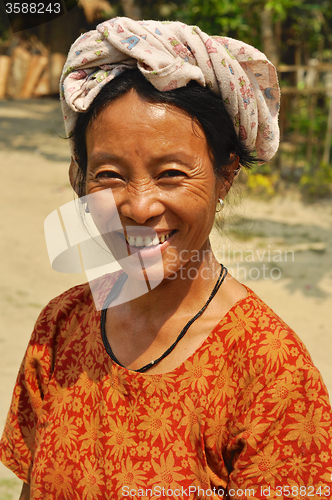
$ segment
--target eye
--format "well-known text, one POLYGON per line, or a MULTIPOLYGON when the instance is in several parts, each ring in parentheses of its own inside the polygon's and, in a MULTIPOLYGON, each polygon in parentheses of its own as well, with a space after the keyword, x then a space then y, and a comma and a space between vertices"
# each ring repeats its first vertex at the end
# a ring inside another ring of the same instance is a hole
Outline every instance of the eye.
POLYGON ((112 178, 117 179, 121 178, 120 174, 116 173, 118 172, 110 171, 101 171, 103 172, 99 172, 96 176, 96 178, 112 178))
POLYGON ((187 177, 187 175, 183 172, 179 170, 173 169, 165 171, 160 175, 160 177, 169 178, 176 177, 180 177, 182 176, 187 177))

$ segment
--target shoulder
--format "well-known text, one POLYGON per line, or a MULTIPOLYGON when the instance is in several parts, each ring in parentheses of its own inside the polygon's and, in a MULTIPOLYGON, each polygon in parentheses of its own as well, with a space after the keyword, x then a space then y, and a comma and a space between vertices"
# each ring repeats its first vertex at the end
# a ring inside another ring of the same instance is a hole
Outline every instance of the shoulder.
POLYGON ((320 377, 319 372, 315 366, 305 346, 298 336, 286 323, 251 290, 247 288, 248 292, 247 297, 238 301, 221 321, 212 334, 210 352, 221 353, 215 364, 218 364, 221 374, 226 372, 237 379, 243 387, 259 379, 262 384, 268 384, 277 379, 283 379, 286 375, 290 376, 301 370, 302 375, 305 374, 305 378, 320 377))
POLYGON ((215 381, 215 388, 212 399, 219 401, 221 397, 230 398, 239 410, 238 417, 242 411, 246 411, 254 401, 259 401, 265 404, 284 403, 288 405, 291 399, 295 401, 300 398, 308 404, 314 402, 329 409, 329 402, 328 393, 319 371, 315 366, 304 344, 292 329, 250 289, 246 298, 239 301, 222 320, 214 332, 213 341, 210 346, 210 353, 217 357, 214 364, 218 367, 218 375, 215 381))
POLYGON ((92 306, 93 302, 89 284, 85 283, 80 285, 75 286, 64 292, 51 300, 42 310, 35 324, 34 334, 36 335, 40 332, 49 332, 60 322, 64 321, 73 314, 81 314, 87 311, 92 306))
POLYGON ((37 320, 29 342, 21 368, 21 375, 25 377, 24 373, 30 373, 41 380, 40 384, 45 391, 47 384, 56 364, 61 359, 67 357, 70 350, 76 344, 81 346, 83 341, 88 342, 93 340, 99 330, 100 318, 100 311, 94 302, 102 296, 106 296, 121 273, 115 273, 110 275, 106 275, 92 282, 79 285, 71 288, 50 301, 41 312, 37 320))
POLYGON ((263 301, 250 289, 246 287, 248 293, 246 297, 240 300, 230 309, 228 313, 218 325, 219 339, 226 343, 230 347, 237 349, 245 346, 246 350, 251 347, 258 355, 268 354, 273 357, 272 352, 276 354, 283 352, 284 356, 291 353, 292 347, 296 347, 304 355, 310 357, 303 343, 292 329, 263 301))
POLYGON ((94 316, 100 309, 100 297, 105 297, 114 284, 121 273, 115 273, 111 275, 106 275, 94 281, 75 286, 54 298, 43 308, 36 322, 33 334, 33 338, 40 337, 47 341, 46 336, 49 340, 61 332, 62 336, 67 329, 73 329, 77 323, 83 320, 88 315, 94 316))

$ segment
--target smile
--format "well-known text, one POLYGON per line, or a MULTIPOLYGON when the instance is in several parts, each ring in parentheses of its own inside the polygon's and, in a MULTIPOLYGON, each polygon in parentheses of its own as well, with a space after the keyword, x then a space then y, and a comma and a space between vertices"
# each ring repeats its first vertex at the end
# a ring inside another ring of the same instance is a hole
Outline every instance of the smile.
POLYGON ((126 238, 126 242, 132 247, 145 247, 156 246, 156 245, 164 243, 169 237, 175 233, 175 231, 171 231, 170 233, 166 234, 164 234, 158 237, 157 234, 153 239, 149 236, 144 236, 146 237, 139 236, 127 235, 126 238))

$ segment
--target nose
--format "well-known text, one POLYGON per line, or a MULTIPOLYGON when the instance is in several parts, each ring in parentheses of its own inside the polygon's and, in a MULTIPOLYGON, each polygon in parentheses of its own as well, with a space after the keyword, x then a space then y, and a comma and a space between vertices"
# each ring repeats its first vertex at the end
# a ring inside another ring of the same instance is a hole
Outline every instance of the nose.
POLYGON ((118 208, 120 215, 125 218, 134 221, 138 224, 144 224, 149 220, 157 217, 163 214, 165 209, 162 201, 158 196, 154 189, 144 190, 135 189, 135 191, 127 192, 125 197, 118 208))

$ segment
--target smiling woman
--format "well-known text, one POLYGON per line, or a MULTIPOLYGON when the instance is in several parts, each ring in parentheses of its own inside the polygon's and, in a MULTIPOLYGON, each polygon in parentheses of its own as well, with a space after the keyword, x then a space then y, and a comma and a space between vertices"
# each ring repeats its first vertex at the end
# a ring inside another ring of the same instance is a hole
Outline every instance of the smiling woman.
POLYGON ((72 47, 62 77, 62 107, 72 150, 70 177, 73 188, 82 199, 107 247, 124 267, 121 271, 98 280, 104 303, 101 311, 97 309, 89 284, 77 286, 51 301, 40 315, 20 371, 6 428, 1 443, 1 460, 25 482, 21 498, 66 499, 165 498, 274 498, 330 497, 331 451, 331 411, 326 389, 305 348, 293 331, 249 289, 236 281, 215 258, 208 239, 216 213, 232 185, 239 168, 256 162, 270 159, 278 147, 278 102, 268 90, 272 87, 279 93, 275 70, 262 53, 239 41, 218 37, 213 39, 198 29, 179 23, 139 22, 117 17, 79 38, 72 47), (157 285, 135 294, 132 288, 153 282, 162 270, 162 276, 157 285), (138 265, 128 264, 123 255, 133 258, 138 265))
MULTIPOLYGON (((223 198, 226 194, 225 182, 216 179, 209 149, 202 127, 192 122, 190 117, 182 110, 167 105, 146 102, 132 89, 99 112, 93 123, 87 128, 86 135, 87 165, 84 194, 91 194, 107 188, 112 189, 115 202, 123 227, 135 226, 127 232, 127 239, 132 240, 136 235, 140 239, 140 226, 153 229, 159 238, 164 267, 164 277, 170 277, 172 267, 174 272, 186 263, 180 261, 183 250, 187 252, 187 262, 191 261, 193 252, 209 249, 209 234, 212 227, 218 198, 223 198), (191 209, 195 203, 195 212, 191 209)), ((99 217, 97 225, 102 234, 108 232, 99 217)), ((130 245, 130 254, 136 248, 142 246, 136 239, 135 245, 130 245)), ((228 168, 237 168, 239 160, 235 160, 228 168)), ((143 255, 150 253, 153 248, 143 249, 143 255)), ((91 215, 96 222, 97 218, 90 205, 91 215)))
MULTIPOLYGON (((138 69, 132 69, 124 72, 102 88, 86 112, 79 115, 73 133, 73 142, 75 146, 76 157, 79 157, 80 169, 75 168, 75 162, 72 163, 72 168, 78 176, 76 180, 78 193, 82 197, 85 193, 85 186, 87 162, 87 156, 85 134, 89 123, 93 122, 98 112, 106 106, 131 90, 135 90, 137 94, 144 101, 151 104, 160 104, 158 113, 161 117, 167 109, 174 113, 182 110, 191 117, 193 121, 203 132, 208 142, 210 157, 212 161, 216 176, 222 178, 227 174, 227 167, 231 162, 231 155, 239 158, 239 162, 242 166, 249 167, 258 161, 253 153, 239 138, 222 100, 208 89, 193 81, 189 82, 187 86, 168 91, 160 92, 146 79, 138 69)), ((165 154, 172 160, 174 153, 172 149, 165 154)))

